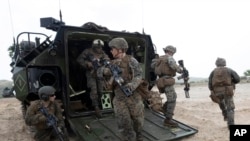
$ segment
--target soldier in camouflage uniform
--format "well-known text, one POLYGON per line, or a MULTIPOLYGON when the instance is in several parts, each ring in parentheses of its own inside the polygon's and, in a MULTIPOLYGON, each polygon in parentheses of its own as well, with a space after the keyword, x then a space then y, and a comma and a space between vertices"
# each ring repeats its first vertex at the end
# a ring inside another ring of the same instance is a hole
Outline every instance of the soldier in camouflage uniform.
POLYGON ((40 110, 41 106, 47 109, 48 113, 55 116, 57 120, 57 124, 58 130, 62 132, 64 140, 68 141, 68 135, 65 127, 64 120, 62 114, 62 110, 60 107, 59 103, 55 101, 56 96, 55 95, 56 90, 53 87, 49 86, 44 86, 40 88, 38 92, 40 99, 33 102, 31 104, 28 108, 25 117, 25 121, 27 125, 36 127, 35 128, 35 135, 34 137, 36 141, 47 141, 58 140, 57 137, 56 133, 54 132, 52 127, 48 127, 47 122, 47 120, 45 116, 40 110))
POLYGON ((219 106, 222 112, 223 118, 224 116, 224 121, 227 121, 228 127, 229 129, 229 125, 234 125, 234 111, 235 107, 234 103, 233 98, 234 93, 235 85, 236 84, 240 82, 240 78, 238 74, 233 70, 227 67, 225 67, 226 65, 226 60, 222 58, 217 58, 216 63, 215 61, 216 67, 211 73, 209 77, 208 87, 211 92, 211 94, 210 96, 213 101, 219 104, 219 106))
POLYGON ((92 58, 93 60, 98 62, 100 59, 101 58, 105 58, 103 59, 109 60, 109 58, 102 49, 104 45, 104 43, 102 40, 98 39, 95 39, 92 44, 92 48, 88 48, 83 51, 78 57, 77 59, 78 63, 86 69, 87 85, 91 90, 90 93, 90 97, 92 101, 92 104, 95 110, 96 114, 97 117, 100 118, 102 116, 100 111, 99 104, 99 96, 102 91, 103 87, 103 85, 102 81, 98 80, 97 73, 98 71, 99 73, 99 67, 101 66, 93 66, 93 64, 91 61, 92 58))
MULTIPOLYGON (((174 110, 176 105, 176 101, 177 95, 174 88, 174 83, 171 85, 169 85, 165 86, 164 90, 167 100, 164 104, 163 109, 163 111, 165 115, 164 125, 167 126, 176 127, 177 125, 177 123, 173 122, 172 119, 174 114, 174 110)), ((173 79, 173 78, 176 74, 176 72, 181 73, 183 72, 181 68, 177 65, 175 60, 173 57, 173 56, 176 52, 176 48, 170 45, 163 48, 165 55, 159 57, 164 58, 165 58, 166 61, 164 61, 167 69, 165 69, 169 71, 164 73, 166 73, 167 74, 162 74, 159 78, 163 77, 169 79, 173 79)), ((151 66, 152 68, 156 68, 155 67, 156 60, 153 60, 151 66)))
POLYGON ((141 95, 136 89, 140 84, 142 80, 142 68, 138 62, 135 58, 131 56, 126 54, 127 48, 128 50, 128 45, 127 41, 123 38, 114 38, 108 43, 111 48, 111 53, 115 59, 110 63, 118 65, 121 68, 122 72, 121 76, 124 81, 124 85, 129 88, 130 88, 133 93, 131 96, 127 97, 121 90, 118 85, 113 85, 115 95, 113 99, 114 111, 117 118, 118 130, 121 134, 123 141, 134 141, 136 137, 136 141, 143 141, 142 131, 144 119, 144 106, 141 95))

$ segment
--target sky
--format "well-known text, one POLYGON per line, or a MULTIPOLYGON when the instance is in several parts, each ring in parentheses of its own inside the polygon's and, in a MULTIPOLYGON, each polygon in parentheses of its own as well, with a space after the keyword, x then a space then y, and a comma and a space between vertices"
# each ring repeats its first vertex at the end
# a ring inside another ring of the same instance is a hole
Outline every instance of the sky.
POLYGON ((0 39, 0 63, 1 67, 0 72, 0 80, 11 80, 12 75, 10 71, 11 69, 10 65, 11 61, 7 50, 9 46, 13 44, 13 39, 21 32, 27 31, 34 32, 41 32, 53 36, 55 33, 44 28, 40 27, 40 18, 47 17, 53 17, 59 20, 59 12, 61 9, 63 21, 68 25, 80 26, 87 22, 93 22, 99 25, 105 26, 111 30, 135 32, 144 32, 150 35, 158 53, 163 56, 163 48, 168 45, 173 45, 178 49, 174 57, 177 60, 184 60, 184 64, 189 71, 190 77, 200 77, 207 78, 212 70, 215 68, 215 60, 219 57, 226 59, 227 67, 234 69, 242 77, 245 71, 250 69, 250 11, 250 0, 0 0, 0 13, 1 23, 0 30, 2 33, 0 39))

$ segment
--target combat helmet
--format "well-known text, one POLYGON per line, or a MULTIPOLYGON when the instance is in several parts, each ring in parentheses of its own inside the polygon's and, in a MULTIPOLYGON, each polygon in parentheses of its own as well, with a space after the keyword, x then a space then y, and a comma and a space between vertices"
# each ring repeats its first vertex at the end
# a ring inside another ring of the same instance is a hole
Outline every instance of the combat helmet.
POLYGON ((217 67, 222 67, 226 66, 226 60, 223 58, 218 57, 215 63, 217 67))
POLYGON ((123 38, 117 37, 119 38, 116 38, 112 39, 109 43, 109 47, 113 48, 111 47, 113 47, 121 49, 128 49, 128 45, 127 41, 123 38))
POLYGON ((104 42, 103 41, 99 39, 95 39, 92 43, 92 47, 103 47, 104 46, 104 42))
POLYGON ((56 91, 56 89, 54 87, 50 86, 44 86, 42 87, 38 90, 38 92, 39 98, 43 100, 48 101, 49 100, 49 96, 54 95, 56 91))
POLYGON ((163 47, 164 52, 169 51, 173 53, 176 53, 176 48, 174 46, 170 45, 166 46, 164 49, 163 47))

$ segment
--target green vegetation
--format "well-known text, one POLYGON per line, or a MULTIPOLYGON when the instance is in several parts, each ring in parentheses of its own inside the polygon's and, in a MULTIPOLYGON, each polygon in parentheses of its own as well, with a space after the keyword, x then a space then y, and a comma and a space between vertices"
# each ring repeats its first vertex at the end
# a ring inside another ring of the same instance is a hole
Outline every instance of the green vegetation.
POLYGON ((250 76, 250 70, 246 70, 244 73, 244 76, 250 76))
POLYGON ((8 49, 10 58, 12 58, 14 54, 14 48, 15 50, 14 44, 10 46, 9 47, 8 49))

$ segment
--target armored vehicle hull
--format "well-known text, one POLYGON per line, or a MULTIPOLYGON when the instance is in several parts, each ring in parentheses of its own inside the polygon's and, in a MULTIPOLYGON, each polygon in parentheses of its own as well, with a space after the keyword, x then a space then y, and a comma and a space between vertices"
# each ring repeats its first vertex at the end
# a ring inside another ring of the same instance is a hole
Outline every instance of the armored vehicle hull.
MULTIPOLYGON (((134 56, 143 68, 143 76, 150 84, 149 89, 153 87, 156 77, 150 67, 150 64, 155 55, 155 50, 150 35, 126 32, 111 31, 104 27, 98 26, 92 23, 88 23, 81 27, 67 26, 63 23, 59 24, 52 18, 45 18, 41 19, 41 26, 57 31, 53 40, 48 36, 41 33, 25 32, 18 34, 12 66, 13 79, 16 98, 21 101, 24 116, 26 111, 31 102, 39 98, 37 93, 39 88, 45 85, 52 85, 56 90, 56 99, 61 102, 67 128, 75 134, 79 140, 90 141, 102 140, 105 141, 116 141, 121 140, 118 134, 117 126, 115 120, 112 101, 113 91, 104 91, 100 100, 100 106, 103 117, 99 119, 95 117, 94 110, 91 104, 90 93, 90 89, 86 86, 87 82, 85 71, 76 60, 80 53, 87 48, 91 47, 91 44, 94 39, 100 39, 104 41, 104 45, 103 49, 109 56, 112 59, 108 42, 115 37, 122 37, 126 39, 129 45, 127 53, 134 56), (31 35, 44 36, 44 41, 40 43, 37 39, 35 45, 30 39, 31 35), (18 42, 23 35, 28 35, 27 44, 21 44, 18 42)), ((165 141, 172 140, 195 134, 197 130, 182 123, 175 120, 180 126, 176 128, 171 128, 163 126, 164 116, 160 113, 152 111, 145 105, 145 123, 143 131, 143 136, 146 141, 165 141)))

